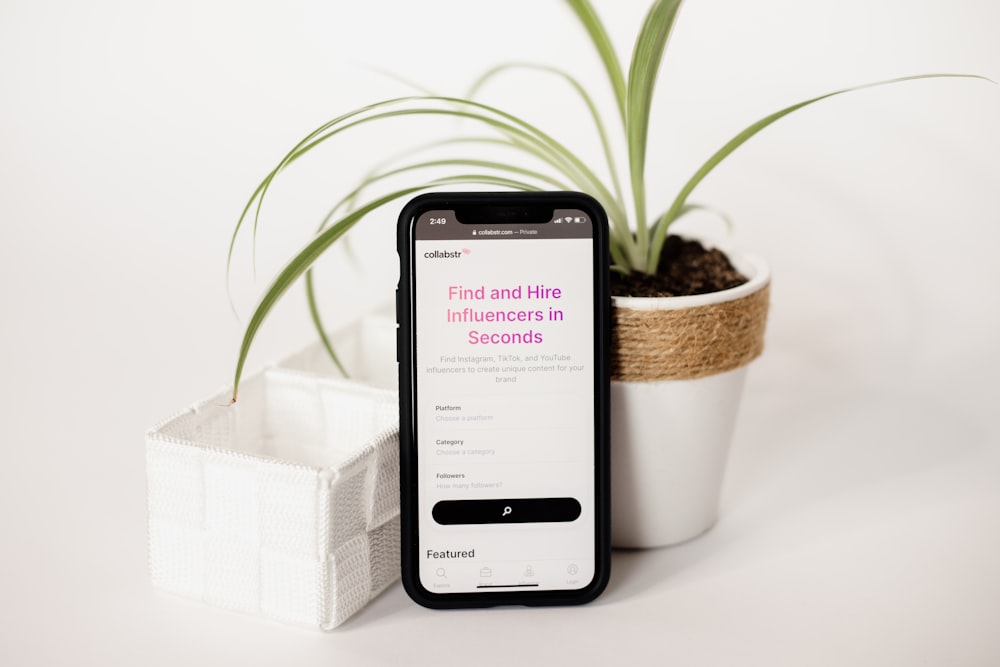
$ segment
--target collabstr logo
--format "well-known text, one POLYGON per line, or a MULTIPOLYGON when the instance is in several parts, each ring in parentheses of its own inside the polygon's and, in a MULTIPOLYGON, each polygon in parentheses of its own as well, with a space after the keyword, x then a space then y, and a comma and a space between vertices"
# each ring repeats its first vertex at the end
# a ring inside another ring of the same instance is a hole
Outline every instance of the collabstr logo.
POLYGON ((462 248, 461 251, 447 251, 437 250, 426 252, 422 255, 428 259, 452 259, 461 257, 463 255, 467 255, 471 253, 471 250, 467 248, 462 248))

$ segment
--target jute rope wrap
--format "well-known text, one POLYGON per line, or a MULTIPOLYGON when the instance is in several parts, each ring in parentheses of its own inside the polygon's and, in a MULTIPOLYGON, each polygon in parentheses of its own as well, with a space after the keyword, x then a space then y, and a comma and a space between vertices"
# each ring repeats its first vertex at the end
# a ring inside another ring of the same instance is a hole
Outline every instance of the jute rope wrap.
POLYGON ((677 310, 639 310, 617 307, 613 308, 612 351, 611 368, 613 380, 634 382, 691 379, 703 377, 734 369, 747 364, 761 354, 769 301, 769 283, 759 290, 737 299, 720 303, 677 310))

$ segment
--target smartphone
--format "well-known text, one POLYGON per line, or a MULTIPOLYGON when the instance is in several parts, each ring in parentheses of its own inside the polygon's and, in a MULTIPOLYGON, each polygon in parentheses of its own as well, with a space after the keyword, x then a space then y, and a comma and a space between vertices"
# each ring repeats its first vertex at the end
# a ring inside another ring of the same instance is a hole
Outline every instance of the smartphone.
POLYGON ((431 608, 479 607, 506 604, 545 605, 586 603, 597 597, 607 585, 610 565, 609 494, 609 361, 608 222, 601 205, 589 196, 574 192, 512 193, 438 193, 419 196, 404 206, 397 225, 400 272, 397 303, 400 409, 402 578, 406 591, 416 602, 431 608))

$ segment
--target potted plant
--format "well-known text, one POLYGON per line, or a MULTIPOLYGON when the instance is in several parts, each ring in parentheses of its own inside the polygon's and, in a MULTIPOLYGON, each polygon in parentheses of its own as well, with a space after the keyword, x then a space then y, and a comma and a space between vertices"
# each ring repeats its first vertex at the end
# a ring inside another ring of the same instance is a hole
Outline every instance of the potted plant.
POLYGON ((722 252, 670 236, 671 225, 698 207, 689 198, 700 182, 726 157, 766 127, 801 108, 853 90, 922 78, 971 75, 928 74, 894 79, 832 92, 783 108, 751 124, 711 155, 680 189, 663 212, 649 213, 645 172, 651 106, 660 63, 682 0, 654 0, 638 32, 627 71, 623 68, 605 30, 589 0, 565 0, 601 58, 619 117, 606 124, 587 88, 567 72, 543 65, 504 64, 485 73, 466 97, 455 97, 425 93, 381 101, 344 114, 315 129, 294 146, 261 182, 248 201, 234 231, 229 258, 238 235, 249 225, 255 237, 264 199, 275 178, 302 157, 350 130, 404 116, 415 122, 431 118, 457 118, 473 129, 413 147, 411 151, 376 165, 330 209, 313 239, 276 275, 247 324, 236 367, 233 401, 237 396, 247 354, 257 332, 276 302, 303 276, 316 330, 335 363, 342 369, 319 314, 311 270, 313 263, 351 228, 377 210, 421 191, 471 186, 530 190, 571 189, 585 191, 599 200, 609 214, 615 312, 612 403, 613 539, 616 546, 647 547, 679 542, 698 535, 714 523, 725 460, 747 364, 761 352, 768 302, 769 269, 762 260, 751 257, 726 257, 722 252), (605 178, 550 134, 503 109, 476 101, 478 87, 504 71, 530 68, 564 81, 583 104, 608 165, 605 178), (626 177, 621 179, 613 148, 615 136, 622 138, 627 159, 626 177), (489 159, 483 155, 498 146, 509 152, 509 159, 489 159))

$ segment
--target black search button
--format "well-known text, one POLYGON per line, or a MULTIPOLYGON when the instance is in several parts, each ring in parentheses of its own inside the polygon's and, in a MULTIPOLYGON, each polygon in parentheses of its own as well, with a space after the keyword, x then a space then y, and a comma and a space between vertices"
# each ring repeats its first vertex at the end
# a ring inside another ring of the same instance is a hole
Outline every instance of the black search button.
POLYGON ((443 525, 523 523, 568 522, 576 520, 581 514, 581 505, 575 498, 522 498, 517 499, 463 500, 447 500, 436 503, 432 510, 432 516, 437 523, 443 525))

